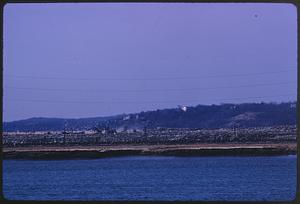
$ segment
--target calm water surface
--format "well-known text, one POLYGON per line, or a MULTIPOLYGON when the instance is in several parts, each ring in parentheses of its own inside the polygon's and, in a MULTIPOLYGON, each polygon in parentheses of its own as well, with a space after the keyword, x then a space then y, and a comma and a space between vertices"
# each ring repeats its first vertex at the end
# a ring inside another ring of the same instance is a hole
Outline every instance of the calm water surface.
POLYGON ((134 156, 130 157, 123 157, 88 160, 63 160, 43 161, 21 160, 3 160, 3 193, 5 198, 11 200, 253 200, 294 200, 296 191, 296 156, 260 157, 168 157, 146 156, 134 156))

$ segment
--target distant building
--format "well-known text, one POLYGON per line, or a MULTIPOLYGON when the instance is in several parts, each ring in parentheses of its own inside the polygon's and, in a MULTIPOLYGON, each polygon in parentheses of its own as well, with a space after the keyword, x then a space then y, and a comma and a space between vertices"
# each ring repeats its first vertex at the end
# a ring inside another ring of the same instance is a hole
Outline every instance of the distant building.
POLYGON ((187 111, 187 107, 186 106, 178 105, 178 108, 185 112, 187 111))
POLYGON ((129 120, 130 119, 130 115, 123 117, 123 120, 129 120))

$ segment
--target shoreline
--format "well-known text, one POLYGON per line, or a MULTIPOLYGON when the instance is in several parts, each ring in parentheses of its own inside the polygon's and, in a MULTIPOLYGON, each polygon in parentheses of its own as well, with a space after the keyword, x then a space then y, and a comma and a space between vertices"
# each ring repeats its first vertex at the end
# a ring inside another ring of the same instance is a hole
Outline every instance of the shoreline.
POLYGON ((182 157, 203 156, 272 156, 295 155, 297 154, 297 149, 296 144, 292 143, 293 144, 201 144, 179 145, 123 145, 101 146, 66 146, 46 147, 44 146, 28 147, 3 148, 3 159, 16 159, 43 160, 81 159, 94 159, 111 157, 130 156, 178 156, 182 157))

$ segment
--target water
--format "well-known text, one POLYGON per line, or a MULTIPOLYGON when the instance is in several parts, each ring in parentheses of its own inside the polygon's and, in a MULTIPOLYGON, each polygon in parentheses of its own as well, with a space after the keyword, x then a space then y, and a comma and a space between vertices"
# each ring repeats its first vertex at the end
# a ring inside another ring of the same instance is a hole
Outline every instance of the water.
POLYGON ((249 200, 254 201, 261 200, 294 200, 296 192, 296 156, 260 157, 169 157, 147 156, 134 156, 130 157, 123 157, 88 160, 65 160, 43 161, 21 160, 3 160, 3 193, 5 198, 11 200, 170 200, 186 200, 249 200))

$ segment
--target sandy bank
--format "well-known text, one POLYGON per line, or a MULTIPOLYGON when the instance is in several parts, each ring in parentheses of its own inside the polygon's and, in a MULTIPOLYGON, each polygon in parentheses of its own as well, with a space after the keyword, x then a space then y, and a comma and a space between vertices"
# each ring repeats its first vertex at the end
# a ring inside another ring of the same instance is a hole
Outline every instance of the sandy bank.
POLYGON ((138 155, 153 155, 176 156, 270 156, 283 155, 296 154, 296 144, 223 144, 193 144, 189 145, 127 145, 105 146, 74 146, 62 147, 64 146, 56 147, 45 147, 41 146, 31 147, 3 148, 3 158, 6 159, 90 159, 108 157, 138 155))

